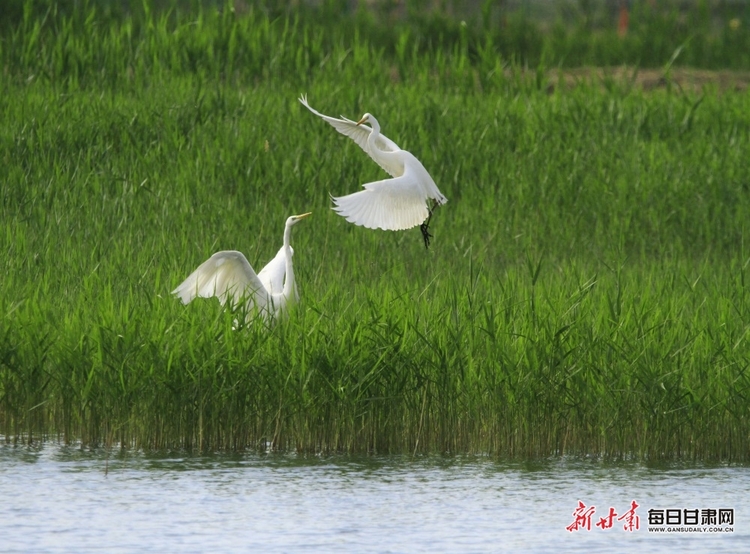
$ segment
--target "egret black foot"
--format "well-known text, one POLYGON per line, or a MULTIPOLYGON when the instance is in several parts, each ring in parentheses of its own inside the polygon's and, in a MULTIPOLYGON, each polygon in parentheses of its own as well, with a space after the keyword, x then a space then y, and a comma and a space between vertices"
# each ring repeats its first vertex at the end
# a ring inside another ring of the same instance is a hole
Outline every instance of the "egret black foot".
POLYGON ((420 225, 420 229, 422 233, 425 246, 426 249, 429 249, 430 238, 433 236, 428 232, 430 222, 432 215, 432 210, 428 208, 428 212, 429 214, 427 219, 420 225))
POLYGON ((428 223, 425 222, 419 226, 422 233, 425 246, 426 249, 429 249, 430 238, 433 236, 428 232, 428 223))

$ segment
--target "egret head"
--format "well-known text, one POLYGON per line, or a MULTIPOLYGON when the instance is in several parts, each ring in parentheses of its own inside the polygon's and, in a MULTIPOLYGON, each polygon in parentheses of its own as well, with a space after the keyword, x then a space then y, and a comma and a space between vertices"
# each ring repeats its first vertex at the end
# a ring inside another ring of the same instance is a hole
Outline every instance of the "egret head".
POLYGON ((287 219, 286 224, 288 226, 292 226, 294 225, 303 219, 311 215, 311 212, 310 212, 299 215, 295 215, 291 216, 287 219))
POLYGON ((365 113, 362 117, 357 123, 357 125, 360 125, 364 123, 370 122, 371 119, 375 119, 368 113, 365 113))

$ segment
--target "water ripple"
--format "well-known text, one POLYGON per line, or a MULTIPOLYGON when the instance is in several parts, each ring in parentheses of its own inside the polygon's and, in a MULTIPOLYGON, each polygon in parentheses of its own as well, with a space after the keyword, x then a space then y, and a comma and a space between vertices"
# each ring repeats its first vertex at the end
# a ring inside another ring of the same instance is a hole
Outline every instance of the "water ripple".
POLYGON ((3 552, 245 552, 250 551, 273 552, 544 552, 587 548, 599 552, 619 552, 636 548, 645 552, 693 551, 736 552, 750 539, 747 493, 750 488, 750 471, 741 467, 615 463, 568 459, 526 463, 502 463, 481 458, 327 457, 284 455, 220 455, 210 456, 119 454, 50 445, 38 448, 0 446, 0 534, 3 552), (734 534, 656 534, 646 531, 648 508, 695 508, 734 507, 735 511, 734 534), (595 507, 599 518, 612 506, 624 511, 635 498, 640 506, 641 530, 630 534, 619 526, 606 530, 566 532, 578 500, 595 507))

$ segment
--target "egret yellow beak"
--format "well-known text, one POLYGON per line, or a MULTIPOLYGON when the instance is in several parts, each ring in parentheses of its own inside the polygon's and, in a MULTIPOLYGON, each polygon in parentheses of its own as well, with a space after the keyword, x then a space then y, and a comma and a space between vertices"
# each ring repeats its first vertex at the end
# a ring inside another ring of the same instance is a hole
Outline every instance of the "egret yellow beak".
POLYGON ((368 116, 365 116, 361 118, 356 124, 358 126, 364 123, 368 120, 368 116))
POLYGON ((294 216, 297 220, 305 218, 311 215, 312 213, 313 212, 308 212, 303 214, 294 216))

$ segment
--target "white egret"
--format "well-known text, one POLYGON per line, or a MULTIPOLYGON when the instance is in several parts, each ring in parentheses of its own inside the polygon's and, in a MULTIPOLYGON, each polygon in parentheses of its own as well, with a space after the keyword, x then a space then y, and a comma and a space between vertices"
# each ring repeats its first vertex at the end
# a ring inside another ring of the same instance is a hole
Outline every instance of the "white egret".
POLYGON ((277 317, 298 301, 299 297, 295 282, 292 259, 293 250, 290 244, 292 226, 312 214, 306 213, 299 215, 293 215, 286 220, 282 247, 274 257, 257 275, 244 255, 238 251, 221 251, 214 254, 185 279, 172 293, 180 298, 185 305, 197 297, 209 298, 218 297, 222 305, 229 303, 234 307, 244 301, 247 309, 246 322, 250 322, 256 313, 265 319, 277 317))
POLYGON ((392 141, 380 133, 380 124, 371 114, 365 113, 357 123, 346 118, 338 119, 321 114, 310 106, 305 94, 298 99, 305 107, 335 128, 338 132, 351 138, 393 178, 363 184, 365 190, 339 197, 332 197, 335 211, 352 223, 373 229, 402 230, 421 225, 425 246, 429 245, 428 225, 435 206, 445 204, 448 200, 439 190, 435 183, 420 161, 409 152, 401 149, 392 141), (430 198, 435 202, 431 208, 426 204, 430 198), (363 125, 368 122, 372 127, 363 125))

